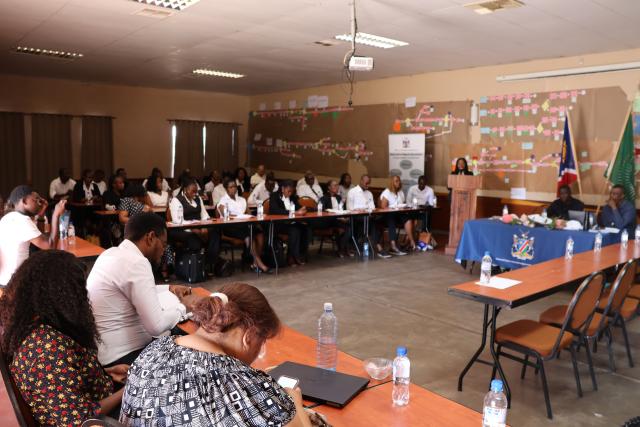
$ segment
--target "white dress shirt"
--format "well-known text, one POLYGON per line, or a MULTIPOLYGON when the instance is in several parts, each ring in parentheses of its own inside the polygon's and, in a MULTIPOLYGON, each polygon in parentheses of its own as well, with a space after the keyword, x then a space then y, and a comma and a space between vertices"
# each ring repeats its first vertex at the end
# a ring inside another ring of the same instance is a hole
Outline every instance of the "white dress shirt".
POLYGON ((375 209, 375 204, 372 193, 368 190, 364 190, 358 185, 349 190, 347 198, 347 210, 370 209, 375 209))
POLYGON ((97 182, 93 181, 92 184, 95 184, 98 188, 101 196, 107 189, 107 183, 104 181, 97 182))
POLYGON ((158 336, 174 327, 186 314, 186 307, 179 302, 172 306, 161 304, 157 293, 167 291, 168 285, 156 286, 151 264, 134 243, 126 239, 118 246, 108 249, 98 257, 87 279, 87 288, 97 328, 102 341, 98 346, 98 359, 102 365, 111 363, 133 351, 141 349, 151 342, 153 337, 158 336))
MULTIPOLYGON (((248 202, 251 206, 257 204, 257 201, 260 200, 264 202, 270 198, 271 193, 266 187, 265 181, 264 181, 257 184, 251 193, 248 198, 248 202)), ((274 183, 274 192, 277 192, 279 188, 277 183, 274 183)))
POLYGON ((212 193, 212 201, 214 206, 218 204, 222 197, 227 194, 226 190, 224 187, 222 183, 219 184, 213 188, 212 193))
POLYGON ((409 188, 407 195, 407 200, 412 203, 413 198, 416 198, 419 206, 425 205, 434 206, 436 203, 436 197, 433 189, 427 186, 422 190, 419 189, 418 185, 414 185, 409 188))
POLYGON ((250 183, 251 187, 255 187, 256 186, 260 183, 265 181, 266 179, 266 174, 262 176, 261 176, 256 173, 252 175, 250 179, 250 183))
POLYGON ((231 198, 227 193, 219 200, 219 205, 226 205, 228 210, 229 214, 235 216, 245 214, 247 209, 247 202, 243 197, 236 195, 235 199, 231 198))
MULTIPOLYGON (((162 181, 162 191, 164 191, 169 192, 171 188, 170 187, 166 179, 163 178, 162 181)), ((145 186, 145 189, 148 181, 148 178, 145 178, 142 184, 144 188, 145 186)))
MULTIPOLYGON (((175 197, 179 194, 182 189, 180 186, 176 188, 175 188, 172 193, 172 196, 175 197)), ((198 182, 196 180, 197 191, 199 192, 201 189, 201 188, 198 182)), ((206 190, 206 184, 205 186, 205 192, 206 190)))
MULTIPOLYGON (((171 213, 172 221, 176 223, 178 216, 178 209, 183 205, 180 201, 177 197, 172 198, 169 204, 169 208, 171 213)), ((196 199, 200 199, 201 212, 201 216, 200 220, 204 221, 210 219, 210 216, 205 208, 204 202, 202 200, 198 195, 192 202, 185 198, 191 206, 196 207, 197 205, 196 199)))
POLYGON ((56 196, 64 196, 74 189, 76 183, 73 179, 69 178, 66 183, 62 183, 59 177, 50 182, 49 195, 52 200, 56 196))
POLYGON ((162 207, 166 207, 168 204, 169 195, 168 192, 163 190, 160 194, 153 192, 149 192, 147 193, 149 197, 151 202, 154 207, 158 206, 162 207))
POLYGON ((93 197, 93 190, 92 192, 94 182, 91 182, 88 187, 83 181, 82 185, 84 194, 84 199, 87 200, 91 200, 93 197))
POLYGON ((0 220, 0 285, 6 286, 14 272, 29 256, 29 249, 30 241, 42 235, 32 218, 17 211, 6 213, 0 220))
POLYGON ((405 199, 404 194, 402 190, 398 191, 398 193, 394 193, 387 188, 381 193, 380 197, 381 201, 384 197, 388 202, 388 207, 392 208, 405 203, 405 199))
POLYGON ((281 200, 283 201, 285 209, 290 212, 292 208, 295 210, 295 204, 291 202, 290 198, 289 197, 281 196, 281 200))
POLYGON ((303 184, 298 186, 296 190, 298 197, 308 197, 312 199, 317 202, 323 194, 322 189, 319 185, 315 183, 310 187, 305 181, 303 184))

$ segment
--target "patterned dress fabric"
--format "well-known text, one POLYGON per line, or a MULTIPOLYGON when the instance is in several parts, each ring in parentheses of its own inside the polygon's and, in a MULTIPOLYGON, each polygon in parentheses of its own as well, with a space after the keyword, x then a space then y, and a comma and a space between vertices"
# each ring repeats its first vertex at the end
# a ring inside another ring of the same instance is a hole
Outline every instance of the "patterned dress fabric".
POLYGON ((292 398, 268 374, 254 369, 231 356, 203 352, 178 345, 174 342, 174 337, 163 337, 149 344, 131 367, 121 408, 120 422, 128 426, 147 426, 242 427, 285 426, 295 417, 296 409, 292 398))
POLYGON ((40 324, 24 340, 16 353, 10 366, 11 374, 24 400, 28 403, 37 422, 41 425, 70 426, 78 426, 86 419, 98 416, 100 412, 99 401, 113 393, 113 382, 98 361, 96 352, 85 349, 69 337, 49 326, 40 324))

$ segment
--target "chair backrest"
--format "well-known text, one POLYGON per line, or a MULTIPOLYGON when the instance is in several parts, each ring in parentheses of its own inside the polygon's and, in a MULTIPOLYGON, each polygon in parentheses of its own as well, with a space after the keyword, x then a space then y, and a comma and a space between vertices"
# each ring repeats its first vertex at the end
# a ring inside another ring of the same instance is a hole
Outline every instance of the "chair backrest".
POLYGON ((312 198, 308 197, 302 197, 298 200, 300 205, 307 208, 308 209, 315 209, 317 208, 317 204, 312 198))
POLYGON ((569 330, 581 333, 586 330, 591 321, 597 307, 604 283, 604 274, 601 272, 595 272, 585 278, 574 294, 570 302, 559 334, 553 349, 552 354, 557 354, 560 343, 565 331, 569 330))
POLYGON ((11 375, 7 361, 3 352, 0 350, 0 370, 5 387, 10 400, 13 407, 16 418, 20 426, 37 427, 38 425, 33 416, 30 408, 26 401, 23 398, 20 392, 15 384, 11 375))
POLYGON ((270 204, 270 200, 268 199, 263 202, 263 209, 266 214, 270 214, 270 209, 269 211, 270 204))
POLYGON ((626 297, 634 282, 636 269, 636 260, 629 260, 623 267, 618 274, 612 286, 612 289, 610 293, 608 302, 603 312, 604 316, 613 315, 617 313, 622 306, 626 297))

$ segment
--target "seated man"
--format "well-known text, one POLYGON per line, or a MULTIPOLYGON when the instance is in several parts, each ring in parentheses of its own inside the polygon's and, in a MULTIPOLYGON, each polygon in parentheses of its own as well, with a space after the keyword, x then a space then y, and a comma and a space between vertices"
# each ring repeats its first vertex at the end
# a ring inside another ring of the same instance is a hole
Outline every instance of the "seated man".
POLYGON ((43 235, 38 229, 34 220, 35 216, 43 217, 48 205, 46 201, 40 197, 38 193, 28 186, 20 185, 13 189, 9 196, 8 203, 10 211, 5 214, 0 220, 0 287, 6 286, 14 272, 28 258, 30 242, 41 249, 55 248, 58 241, 58 231, 59 217, 64 213, 66 200, 60 200, 56 205, 53 211, 51 226, 54 231, 48 236, 43 235))
POLYGON ((49 198, 56 201, 71 195, 76 184, 74 180, 70 178, 70 174, 67 168, 59 168, 59 176, 53 180, 50 184, 49 191, 49 198))
MULTIPOLYGON (((356 210, 375 210, 375 204, 372 193, 368 190, 371 180, 367 174, 361 176, 359 184, 348 191, 347 202, 347 208, 349 211, 356 210)), ((377 228, 371 220, 368 232, 369 236, 363 236, 364 232, 359 234, 364 238, 372 238, 372 245, 376 245, 379 240, 379 234, 377 228)), ((358 227, 358 224, 362 224, 364 220, 358 217, 354 220, 355 224, 355 228, 351 231, 356 234, 362 230, 362 227, 358 227)), ((384 252, 377 254, 382 258, 391 258, 391 255, 383 251, 384 252)))
MULTIPOLYGON (((423 175, 418 178, 418 184, 410 187, 407 193, 407 203, 412 204, 415 198, 418 206, 435 206, 437 201, 435 194, 432 188, 426 185, 426 177, 423 175)), ((426 231, 431 229, 429 210, 425 210, 424 215, 422 213, 412 216, 416 219, 421 219, 421 231, 426 231)))
POLYGON ((279 188, 274 176, 273 171, 266 174, 266 180, 257 184, 251 193, 248 198, 248 205, 256 205, 258 200, 263 201, 269 200, 270 196, 273 192, 277 192, 279 188))
MULTIPOLYGON (((320 223, 322 227, 331 227, 338 231, 337 232, 336 240, 338 248, 337 255, 341 258, 345 256, 353 256, 353 253, 348 251, 348 243, 351 236, 349 221, 347 218, 329 218, 325 220, 316 220, 310 224, 315 225, 314 223, 320 223)), ((324 209, 332 209, 337 210, 342 202, 342 198, 340 194, 340 186, 336 180, 330 180, 328 183, 328 191, 320 200, 322 203, 324 209)))
POLYGON ((256 170, 255 174, 251 176, 250 181, 251 188, 255 188, 258 184, 265 181, 265 166, 261 164, 256 169, 256 170))
POLYGON ((580 211, 584 211, 584 204, 579 200, 572 197, 571 189, 570 186, 565 184, 559 188, 559 198, 552 203, 547 210, 547 216, 550 217, 568 220, 569 218, 569 210, 580 211))
MULTIPOLYGON (((280 221, 275 224, 276 228, 276 233, 286 233, 288 236, 288 262, 290 266, 303 265, 306 263, 305 259, 310 239, 310 231, 304 222, 297 221, 280 221)), ((294 182, 287 180, 282 183, 278 192, 273 192, 270 197, 269 211, 268 214, 273 215, 288 215, 291 209, 295 210, 296 215, 304 216, 307 211, 306 207, 299 205, 298 198, 294 193, 294 182)))
POLYGON ((317 180, 312 172, 309 169, 305 174, 304 178, 300 181, 298 181, 296 189, 296 194, 300 197, 308 197, 312 199, 317 203, 320 198, 323 194, 321 187, 319 185, 317 180))
POLYGON ((125 239, 119 246, 110 248, 101 254, 96 261, 87 280, 87 288, 98 332, 101 338, 98 348, 98 359, 102 365, 111 366, 122 363, 131 364, 142 350, 157 336, 172 329, 177 323, 185 318, 187 310, 195 299, 188 287, 173 285, 156 285, 151 264, 159 263, 167 242, 167 231, 164 219, 153 213, 140 213, 131 217, 125 226, 125 239), (174 300, 164 298, 160 302, 160 294, 169 290, 179 298, 174 300))
POLYGON ((625 199, 624 188, 622 185, 614 185, 611 190, 607 205, 603 207, 600 219, 601 225, 608 227, 618 228, 621 232, 625 228, 629 234, 629 238, 634 237, 634 230, 636 226, 636 210, 632 203, 625 199))

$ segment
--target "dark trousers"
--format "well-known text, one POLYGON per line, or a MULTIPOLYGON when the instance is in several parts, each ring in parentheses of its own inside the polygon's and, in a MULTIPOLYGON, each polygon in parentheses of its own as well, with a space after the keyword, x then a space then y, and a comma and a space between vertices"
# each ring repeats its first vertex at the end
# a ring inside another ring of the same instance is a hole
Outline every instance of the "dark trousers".
MULTIPOLYGON (((375 245, 379 242, 381 234, 379 228, 379 219, 373 216, 369 216, 369 223, 368 236, 371 241, 371 245, 375 245)), ((356 238, 356 239, 360 239, 365 238, 364 233, 364 218, 360 217, 354 217, 353 227, 355 227, 351 231, 356 238)))
POLYGON ((298 258, 306 256, 310 239, 311 229, 302 223, 291 223, 289 224, 278 224, 276 227, 276 233, 285 233, 288 237, 288 256, 298 258))
MULTIPOLYGON (((169 239, 173 242, 179 243, 178 246, 185 250, 192 252, 199 252, 205 245, 199 236, 193 233, 183 230, 174 229, 169 231, 169 239)), ((208 242, 206 242, 205 261, 208 265, 213 266, 218 258, 220 250, 220 231, 214 228, 210 228, 208 231, 208 242)))
POLYGON ((321 229, 332 228, 338 231, 336 241, 338 248, 338 250, 343 251, 347 249, 347 246, 351 237, 351 231, 350 222, 347 220, 342 220, 342 218, 326 218, 328 219, 317 220, 309 223, 313 230, 317 229, 321 229))
POLYGON ((388 228, 389 240, 392 241, 397 241, 397 226, 403 226, 410 219, 407 215, 399 213, 391 213, 385 215, 387 230, 388 228))

